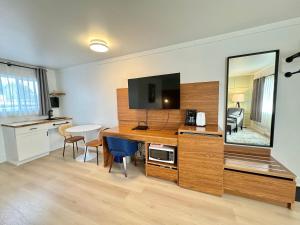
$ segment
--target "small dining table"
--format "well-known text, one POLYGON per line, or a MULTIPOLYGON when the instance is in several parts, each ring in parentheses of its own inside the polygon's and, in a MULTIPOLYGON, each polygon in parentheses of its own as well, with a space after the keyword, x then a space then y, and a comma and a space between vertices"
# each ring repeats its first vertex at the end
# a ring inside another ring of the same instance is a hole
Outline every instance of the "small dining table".
MULTIPOLYGON (((102 126, 97 124, 89 124, 85 125, 80 125, 71 127, 66 129, 66 132, 73 134, 81 134, 85 137, 85 142, 89 141, 87 139, 87 134, 90 132, 100 130, 102 126)), ((89 152, 89 151, 87 148, 86 161, 89 161, 95 158, 96 158, 96 153, 89 152)), ((82 155, 77 156, 76 160, 80 162, 84 162, 84 154, 80 154, 82 155)))

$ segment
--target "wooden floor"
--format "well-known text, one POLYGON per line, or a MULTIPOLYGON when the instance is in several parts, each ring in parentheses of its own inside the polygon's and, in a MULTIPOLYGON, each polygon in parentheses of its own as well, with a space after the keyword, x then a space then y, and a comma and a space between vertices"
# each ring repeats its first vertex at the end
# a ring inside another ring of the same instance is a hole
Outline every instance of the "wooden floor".
POLYGON ((0 225, 19 225, 78 224, 90 225, 99 224, 128 224, 132 225, 157 224, 176 224, 180 225, 189 224, 218 225, 224 224, 233 225, 295 225, 300 225, 300 204, 296 202, 294 210, 289 210, 285 208, 257 201, 230 195, 218 197, 183 189, 172 183, 144 176, 142 164, 139 168, 129 165, 128 178, 124 177, 118 165, 113 166, 112 174, 108 174, 108 169, 101 166, 96 166, 95 162, 81 163, 73 160, 69 150, 63 160, 60 149, 48 156, 18 167, 6 163, 0 164, 0 225))

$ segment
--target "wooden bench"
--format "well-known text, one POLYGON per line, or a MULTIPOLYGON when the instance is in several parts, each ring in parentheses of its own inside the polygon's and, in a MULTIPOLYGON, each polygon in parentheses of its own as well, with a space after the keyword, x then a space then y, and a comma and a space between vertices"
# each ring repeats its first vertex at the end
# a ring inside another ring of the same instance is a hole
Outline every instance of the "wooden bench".
POLYGON ((276 204, 285 206, 291 209, 295 200, 296 186, 296 181, 295 183, 296 176, 290 171, 275 159, 269 155, 269 151, 265 152, 257 151, 252 152, 251 151, 230 151, 227 146, 224 158, 224 191, 228 193, 239 195, 276 204))

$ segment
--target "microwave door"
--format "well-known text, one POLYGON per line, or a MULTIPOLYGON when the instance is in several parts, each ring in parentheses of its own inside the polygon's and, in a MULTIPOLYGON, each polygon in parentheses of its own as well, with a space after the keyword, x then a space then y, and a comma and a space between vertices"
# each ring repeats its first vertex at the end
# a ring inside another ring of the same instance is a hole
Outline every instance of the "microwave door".
POLYGON ((170 159, 170 156, 171 152, 169 151, 159 150, 153 149, 149 149, 149 159, 155 161, 163 162, 168 163, 174 163, 174 161, 170 159))

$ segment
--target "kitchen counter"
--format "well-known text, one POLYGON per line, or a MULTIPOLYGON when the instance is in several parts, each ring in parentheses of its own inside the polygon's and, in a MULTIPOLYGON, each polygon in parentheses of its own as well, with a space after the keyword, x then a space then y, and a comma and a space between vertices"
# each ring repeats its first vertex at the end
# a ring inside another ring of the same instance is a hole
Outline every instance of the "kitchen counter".
POLYGON ((35 120, 29 121, 16 122, 12 123, 2 124, 2 126, 6 127, 19 128, 29 126, 35 125, 42 124, 52 123, 56 121, 66 120, 70 120, 73 118, 67 117, 54 117, 54 118, 50 120, 46 119, 35 120))

